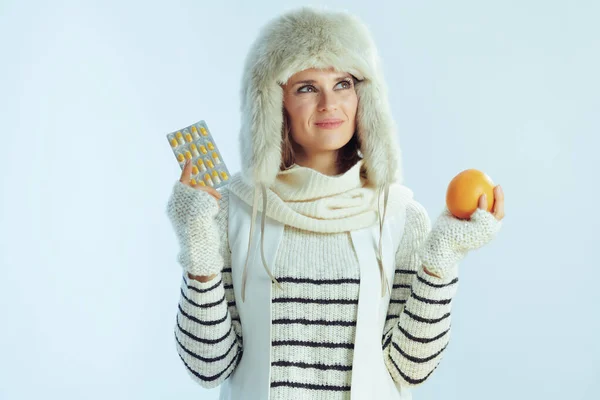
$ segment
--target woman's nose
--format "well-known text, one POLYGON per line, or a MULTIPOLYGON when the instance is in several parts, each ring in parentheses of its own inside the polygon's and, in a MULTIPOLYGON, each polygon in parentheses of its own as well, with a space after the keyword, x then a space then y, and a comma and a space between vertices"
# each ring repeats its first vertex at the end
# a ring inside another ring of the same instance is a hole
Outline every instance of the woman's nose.
POLYGON ((325 91, 322 91, 320 94, 319 98, 318 107, 319 111, 325 111, 335 109, 337 107, 335 95, 336 94, 325 91))

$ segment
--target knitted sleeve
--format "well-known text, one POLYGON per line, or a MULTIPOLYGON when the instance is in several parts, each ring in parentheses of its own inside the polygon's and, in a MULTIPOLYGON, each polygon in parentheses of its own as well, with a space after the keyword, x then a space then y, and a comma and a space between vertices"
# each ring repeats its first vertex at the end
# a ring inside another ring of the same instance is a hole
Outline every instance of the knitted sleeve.
POLYGON ((450 339, 451 303, 458 286, 458 264, 454 265, 443 280, 424 273, 417 251, 423 244, 431 229, 430 220, 423 206, 413 199, 407 209, 405 231, 396 254, 396 269, 392 292, 384 331, 383 342, 384 359, 392 378, 397 382, 407 386, 416 386, 423 383, 439 365, 450 339))
POLYGON ((242 333, 239 316, 237 312, 231 277, 231 255, 228 243, 228 192, 225 187, 219 190, 223 197, 219 201, 219 210, 211 226, 206 228, 217 230, 220 240, 218 244, 220 255, 214 260, 224 260, 221 271, 214 279, 207 282, 201 282, 188 278, 185 271, 182 278, 176 323, 174 328, 176 348, 180 358, 191 377, 204 388, 213 388, 218 386, 231 375, 242 356, 242 333))

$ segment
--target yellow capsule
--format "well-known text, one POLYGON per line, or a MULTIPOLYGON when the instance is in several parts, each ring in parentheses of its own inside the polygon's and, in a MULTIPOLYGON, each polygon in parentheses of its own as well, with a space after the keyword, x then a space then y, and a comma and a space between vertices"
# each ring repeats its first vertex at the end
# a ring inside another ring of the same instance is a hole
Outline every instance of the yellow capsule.
POLYGON ((199 172, 197 167, 195 166, 193 166, 192 169, 192 174, 196 175, 199 172))
POLYGON ((207 154, 207 150, 206 150, 205 146, 201 145, 200 147, 200 151, 204 154, 207 154))
POLYGON ((197 163, 199 167, 203 167, 204 165, 203 161, 201 158, 197 160, 197 163))
POLYGON ((214 160, 214 161, 216 164, 220 164, 221 162, 219 158, 217 153, 215 152, 213 152, 212 156, 214 160))
POLYGON ((202 135, 207 136, 208 134, 205 128, 203 127, 200 128, 202 135))
POLYGON ((177 140, 179 144, 183 144, 185 143, 182 135, 181 132, 177 132, 176 135, 177 140))
POLYGON ((184 156, 180 153, 178 153, 177 156, 178 161, 180 162, 184 162, 185 160, 184 156))
POLYGON ((209 168, 214 168, 214 165, 211 160, 207 160, 206 163, 209 168))
POLYGON ((220 178, 219 177, 218 172, 215 170, 213 170, 212 175, 212 177, 215 183, 217 183, 217 184, 221 182, 220 178))
POLYGON ((226 172, 225 171, 221 171, 221 176, 223 179, 224 180, 228 180, 228 176, 226 172))
POLYGON ((192 178, 190 182, 191 182, 192 185, 196 185, 197 184, 196 180, 192 178))
POLYGON ((192 159, 192 155, 190 151, 186 151, 185 154, 186 159, 192 159))
POLYGON ((178 145, 178 143, 176 139, 174 138, 172 139, 171 139, 170 143, 172 147, 177 147, 178 145))
POLYGON ((208 185, 212 187, 213 186, 213 182, 209 175, 210 174, 205 174, 204 180, 208 183, 208 185))
POLYGON ((190 148, 194 157, 198 157, 199 155, 196 145, 193 142, 190 146, 190 148))
POLYGON ((208 142, 207 146, 209 150, 214 150, 214 144, 213 146, 212 142, 208 142))
POLYGON ((197 131, 197 128, 194 126, 192 126, 191 130, 193 138, 195 139, 193 140, 199 139, 199 135, 197 131))
POLYGON ((199 184, 201 186, 206 186, 206 184, 202 181, 200 181, 199 184))
POLYGON ((191 134, 187 133, 186 132, 185 138, 187 142, 191 142, 192 141, 192 137, 191 134))

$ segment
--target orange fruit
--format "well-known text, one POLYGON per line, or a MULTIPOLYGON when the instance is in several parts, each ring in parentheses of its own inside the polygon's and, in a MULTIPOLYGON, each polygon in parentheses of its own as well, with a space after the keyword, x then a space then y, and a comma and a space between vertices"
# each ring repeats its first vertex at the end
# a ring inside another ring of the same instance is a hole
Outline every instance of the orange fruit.
POLYGON ((486 194, 488 206, 487 211, 491 212, 494 202, 494 183, 488 175, 481 171, 474 169, 467 169, 455 176, 451 181, 448 187, 446 195, 446 204, 449 210, 455 217, 463 219, 468 219, 476 210, 478 206, 479 196, 486 194))

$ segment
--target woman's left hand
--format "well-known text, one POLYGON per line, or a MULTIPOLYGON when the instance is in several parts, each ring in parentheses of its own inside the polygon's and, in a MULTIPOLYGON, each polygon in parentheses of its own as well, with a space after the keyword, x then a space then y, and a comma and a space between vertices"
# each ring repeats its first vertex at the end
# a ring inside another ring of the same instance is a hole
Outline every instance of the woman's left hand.
POLYGON ((444 278, 447 272, 466 256, 468 252, 477 249, 490 242, 501 228, 504 215, 504 194, 499 184, 494 189, 494 202, 491 213, 487 211, 487 200, 485 194, 478 199, 478 207, 469 219, 460 219, 451 214, 447 207, 437 220, 419 253, 423 265, 428 274, 444 278))
MULTIPOLYGON (((504 194, 502 189, 500 185, 494 186, 494 203, 491 212, 498 221, 500 221, 505 217, 504 210, 504 194)), ((478 203, 478 208, 486 210, 488 206, 487 197, 484 193, 484 195, 480 196, 478 203)))

